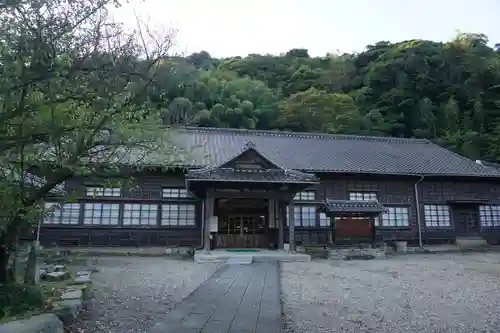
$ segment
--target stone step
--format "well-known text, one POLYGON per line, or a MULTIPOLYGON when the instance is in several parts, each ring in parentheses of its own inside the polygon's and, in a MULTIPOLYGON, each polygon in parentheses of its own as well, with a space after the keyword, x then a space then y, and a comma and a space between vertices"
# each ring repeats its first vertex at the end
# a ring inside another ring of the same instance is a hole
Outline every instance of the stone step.
POLYGON ((472 249, 476 248, 487 247, 488 245, 486 240, 479 236, 457 236, 455 241, 456 245, 459 249, 472 249))
POLYGON ((252 263, 254 258, 251 256, 244 256, 242 257, 233 257, 229 258, 226 262, 226 264, 250 264, 252 263))

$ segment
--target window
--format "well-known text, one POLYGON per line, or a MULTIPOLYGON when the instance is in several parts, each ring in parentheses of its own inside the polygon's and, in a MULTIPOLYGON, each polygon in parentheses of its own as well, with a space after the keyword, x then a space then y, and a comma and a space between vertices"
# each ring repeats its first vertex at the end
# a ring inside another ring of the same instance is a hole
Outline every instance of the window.
POLYGON ((319 221, 320 227, 329 227, 330 225, 330 218, 325 215, 327 214, 323 213, 320 213, 319 216, 319 221))
POLYGON ((480 206, 479 211, 480 219, 482 226, 489 227, 496 227, 500 226, 500 205, 482 205, 484 206, 480 206))
POLYGON ((358 201, 364 201, 377 200, 377 193, 373 192, 350 192, 349 195, 349 200, 358 201))
MULTIPOLYGON (((308 227, 316 227, 316 206, 294 206, 294 212, 295 226, 308 227)), ((289 207, 287 207, 287 225, 289 225, 290 218, 289 213, 289 207)))
POLYGON ((120 197, 121 195, 121 189, 119 188, 115 188, 95 187, 87 187, 86 190, 86 194, 87 196, 96 197, 102 196, 109 197, 120 197))
POLYGON ((409 212, 407 207, 385 207, 389 210, 382 215, 378 222, 381 222, 381 226, 386 227, 405 227, 409 226, 409 212))
POLYGON ((53 203, 45 203, 44 208, 45 209, 44 214, 43 222, 47 224, 67 224, 74 225, 79 223, 80 209, 80 203, 69 203, 65 204, 53 203))
POLYGON ((119 225, 119 216, 120 204, 90 203, 85 203, 84 208, 84 214, 83 221, 84 225, 119 225))
POLYGON ((162 204, 162 211, 161 226, 194 226, 196 222, 195 211, 195 204, 162 204))
POLYGON ((294 200, 303 201, 311 201, 315 200, 315 191, 302 191, 304 192, 300 192, 295 195, 294 200))
POLYGON ((158 206, 154 204, 124 204, 123 215, 123 226, 153 226, 157 225, 157 220, 158 206))
POLYGON ((449 209, 448 205, 424 205, 424 213, 425 225, 428 227, 451 227, 451 221, 449 209))
POLYGON ((183 188, 163 188, 162 193, 162 197, 165 198, 185 198, 190 196, 187 190, 183 188))

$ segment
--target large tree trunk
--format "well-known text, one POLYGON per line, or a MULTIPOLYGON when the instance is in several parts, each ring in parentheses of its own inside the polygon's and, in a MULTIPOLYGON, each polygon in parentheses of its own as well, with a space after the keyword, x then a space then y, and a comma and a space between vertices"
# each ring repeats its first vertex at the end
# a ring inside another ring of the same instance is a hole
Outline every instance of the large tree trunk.
POLYGON ((10 282, 14 280, 14 273, 9 267, 10 252, 9 252, 7 244, 3 243, 4 239, 0 239, 0 252, 0 284, 10 282))

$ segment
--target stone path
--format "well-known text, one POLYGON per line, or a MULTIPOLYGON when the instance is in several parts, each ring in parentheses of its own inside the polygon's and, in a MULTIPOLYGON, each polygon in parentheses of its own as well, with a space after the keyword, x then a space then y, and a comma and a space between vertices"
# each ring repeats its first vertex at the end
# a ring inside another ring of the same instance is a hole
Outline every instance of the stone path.
POLYGON ((215 272, 211 278, 201 285, 167 314, 165 318, 150 329, 149 333, 277 333, 281 332, 281 314, 279 268, 278 263, 255 263, 247 265, 225 265, 215 272))

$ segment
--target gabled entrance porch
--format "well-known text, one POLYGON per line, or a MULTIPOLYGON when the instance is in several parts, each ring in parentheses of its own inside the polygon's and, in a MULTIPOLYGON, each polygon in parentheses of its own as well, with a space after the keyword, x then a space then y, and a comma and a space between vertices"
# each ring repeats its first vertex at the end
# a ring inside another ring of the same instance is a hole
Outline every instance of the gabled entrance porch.
MULTIPOLYGON (((253 248, 284 249, 284 231, 287 205, 293 208, 293 198, 296 193, 318 183, 317 176, 294 170, 285 169, 277 165, 261 154, 250 141, 243 148, 241 153, 218 166, 189 170, 186 177, 188 190, 203 201, 203 237, 204 251, 208 252, 215 248, 253 248)), ((290 251, 295 253, 294 214, 291 214, 289 231, 290 251)))

